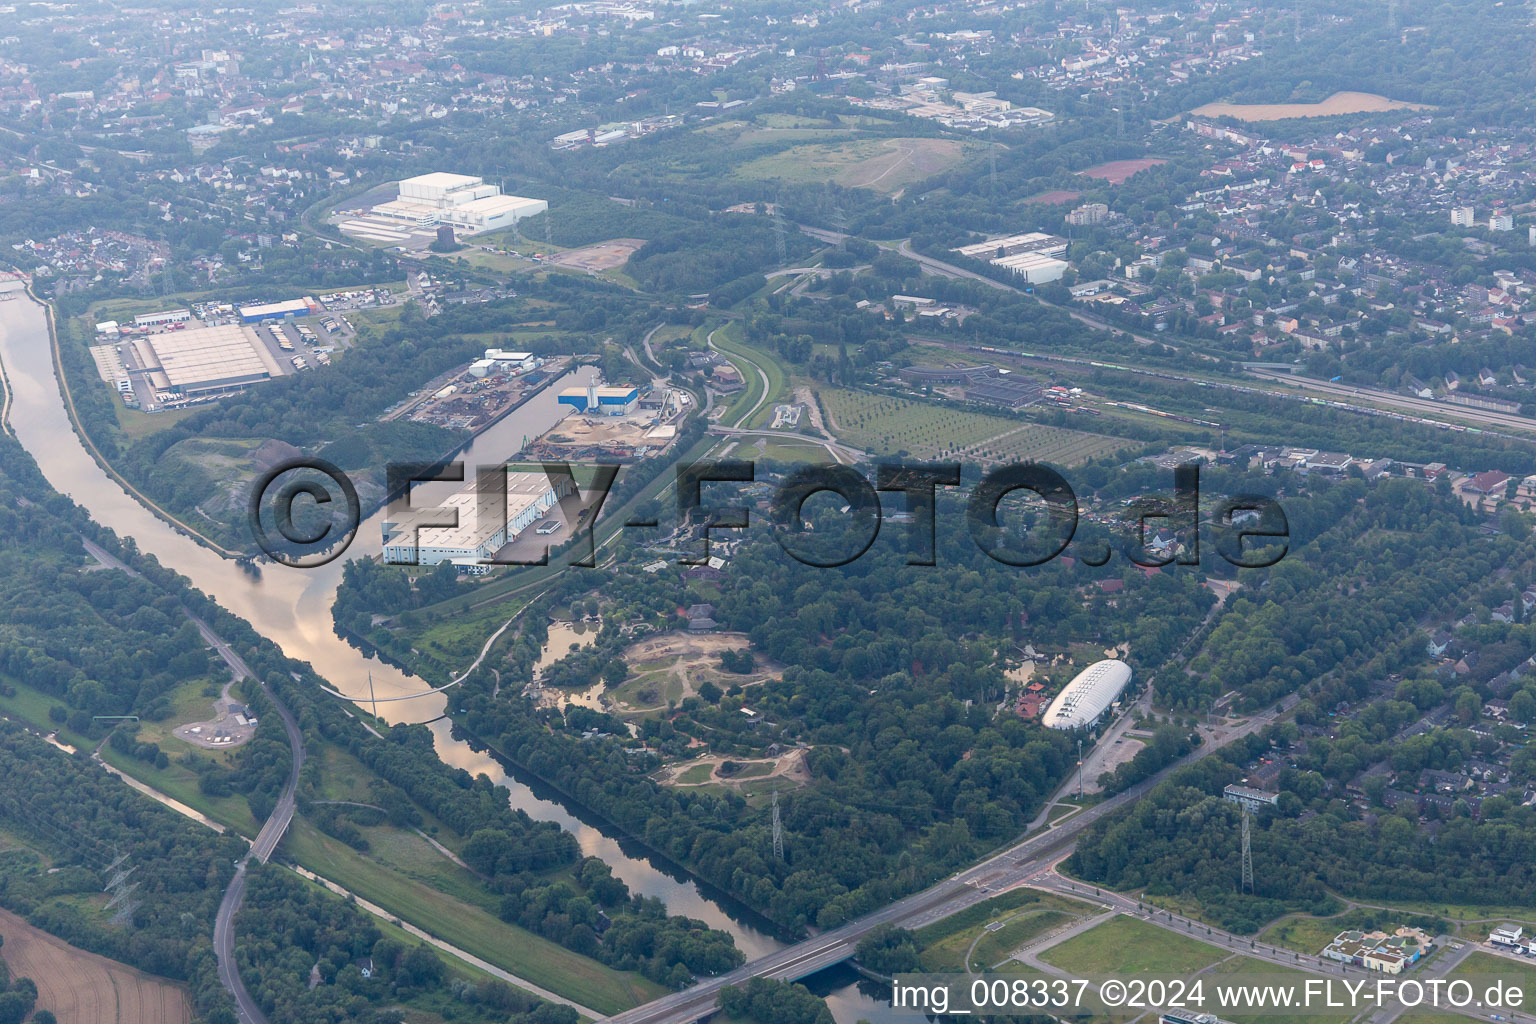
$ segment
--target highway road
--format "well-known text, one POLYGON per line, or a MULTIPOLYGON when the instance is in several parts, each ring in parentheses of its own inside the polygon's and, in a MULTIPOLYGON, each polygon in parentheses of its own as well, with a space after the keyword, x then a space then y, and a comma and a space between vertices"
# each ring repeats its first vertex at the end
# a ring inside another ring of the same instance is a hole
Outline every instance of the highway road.
POLYGON ((1070 853, 1084 828, 1140 797, 1172 770, 1195 761, 1240 738, 1265 729, 1283 714, 1275 707, 1238 725, 1216 731, 1205 745, 1133 787, 1017 843, 977 865, 924 890, 842 926, 754 960, 726 974, 704 980, 690 988, 606 1019, 611 1024, 689 1024, 710 1013, 722 987, 742 984, 754 976, 794 981, 852 957, 861 938, 879 925, 888 923, 915 929, 950 916, 1017 885, 1024 884, 1070 853))
POLYGON ((824 437, 802 432, 781 430, 736 428, 714 425, 709 428, 709 433, 716 435, 761 437, 773 440, 795 439, 824 447, 837 461, 852 464, 863 461, 869 457, 868 453, 856 447, 824 437))
MULTIPOLYGON (((263 864, 267 863, 290 824, 296 807, 296 792, 305 752, 301 733, 292 714, 262 682, 262 689, 280 717, 291 748, 290 772, 278 801, 244 857, 237 864, 235 874, 222 899, 215 920, 214 945, 220 981, 234 999, 241 1024, 268 1024, 268 1020, 247 990, 239 974, 234 952, 234 917, 243 902, 248 862, 253 858, 263 864)), ((193 621, 201 634, 231 669, 236 682, 254 676, 246 663, 205 622, 192 615, 193 621)))

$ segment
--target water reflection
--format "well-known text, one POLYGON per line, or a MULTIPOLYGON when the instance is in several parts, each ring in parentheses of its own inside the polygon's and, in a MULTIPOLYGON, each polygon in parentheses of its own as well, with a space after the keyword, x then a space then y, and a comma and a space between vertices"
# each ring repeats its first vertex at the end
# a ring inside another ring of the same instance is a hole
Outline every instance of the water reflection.
POLYGON ((802 980, 803 984, 814 993, 825 999, 837 1024, 858 1024, 861 1020, 873 1024, 916 1024, 933 1018, 906 1012, 899 1013, 891 1008, 891 994, 889 986, 868 979, 843 962, 802 980))
MULTIPOLYGON (((34 457, 51 485, 83 506, 94 519, 127 538, 248 622, 292 657, 307 661, 336 689, 366 703, 370 674, 379 697, 416 693, 426 688, 425 682, 356 649, 333 633, 331 609, 346 558, 307 571, 268 564, 259 578, 249 576, 156 517, 104 473, 75 435, 59 392, 43 308, 21 297, 0 303, 0 352, 12 398, 9 421, 20 442, 34 457)), ((603 858, 633 891, 664 900, 671 912, 686 914, 731 933, 749 957, 777 948, 779 943, 754 926, 740 924, 693 882, 667 873, 647 860, 643 850, 626 851, 593 824, 580 820, 552 790, 534 790, 506 774, 492 757, 453 737, 445 721, 431 725, 439 755, 450 765, 485 774, 511 791, 511 802, 537 820, 555 821, 576 836, 584 853, 603 858)), ((462 455, 470 474, 476 466, 503 462, 566 414, 554 397, 562 387, 593 380, 598 370, 583 366, 539 394, 476 439, 462 455)), ((382 716, 392 722, 425 722, 440 718, 447 704, 444 694, 377 705, 382 716)), ((363 523, 347 558, 374 556, 381 551, 380 511, 363 523)), ((425 485, 419 488, 417 502, 428 501, 460 485, 425 485)), ((20 291, 19 285, 0 283, 0 290, 20 291)))

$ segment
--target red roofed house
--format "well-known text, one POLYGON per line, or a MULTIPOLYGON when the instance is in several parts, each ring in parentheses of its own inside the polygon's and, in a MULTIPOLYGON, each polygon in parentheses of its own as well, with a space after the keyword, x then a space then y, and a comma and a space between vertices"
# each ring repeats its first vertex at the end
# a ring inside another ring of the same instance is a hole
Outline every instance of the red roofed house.
POLYGON ((1511 475, 1495 470, 1489 470, 1477 474, 1466 481, 1463 485, 1462 491, 1484 495, 1494 494, 1503 496, 1511 475))

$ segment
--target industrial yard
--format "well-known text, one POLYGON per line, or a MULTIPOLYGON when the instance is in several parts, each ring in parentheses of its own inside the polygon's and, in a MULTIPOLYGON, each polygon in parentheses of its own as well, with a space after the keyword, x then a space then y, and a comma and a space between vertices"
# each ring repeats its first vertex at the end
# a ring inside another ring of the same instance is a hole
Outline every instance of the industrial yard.
POLYGON ((488 348, 483 358, 434 380, 416 399, 386 413, 385 419, 404 417, 414 422, 476 432, 490 425, 568 369, 571 360, 558 357, 546 361, 527 352, 513 352, 488 348))
MULTIPOLYGON (((676 439, 690 407, 681 392, 666 387, 643 394, 632 388, 597 388, 597 392, 614 392, 613 398, 629 398, 623 405, 613 407, 595 404, 566 416, 557 426, 526 449, 525 456, 533 459, 631 461, 661 454, 676 439), (613 408, 621 408, 624 412, 614 413, 613 408)), ((561 403, 571 404, 576 395, 562 394, 561 403)))

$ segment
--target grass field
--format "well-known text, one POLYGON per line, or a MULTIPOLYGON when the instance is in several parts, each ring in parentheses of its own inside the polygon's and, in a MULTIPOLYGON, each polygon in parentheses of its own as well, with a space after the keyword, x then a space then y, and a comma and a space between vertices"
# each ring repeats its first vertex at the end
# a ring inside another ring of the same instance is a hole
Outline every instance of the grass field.
POLYGON ((1470 954, 1451 974, 1451 978, 1500 977, 1517 984, 1528 994, 1536 991, 1536 963, 1527 963, 1481 951, 1477 951, 1470 954))
MULTIPOLYGON (((214 697, 207 692, 211 689, 216 693, 222 688, 223 682, 208 678, 200 678, 181 683, 171 693, 171 715, 160 721, 143 720, 139 724, 138 737, 140 741, 157 744, 170 755, 194 749, 192 745, 173 736, 171 731, 180 725, 210 720, 214 713, 214 697)), ((204 755, 222 764, 228 764, 234 751, 205 751, 204 755)), ((228 675, 221 661, 218 665, 220 675, 227 681, 228 675)))
POLYGON ((1216 963, 1226 955, 1218 948, 1130 917, 1120 916, 1080 934, 1042 953, 1040 959, 1073 975, 1130 975, 1185 976, 1216 963))
POLYGON ((103 760, 153 789, 246 836, 255 836, 259 827, 244 797, 238 794, 213 798, 200 790, 198 773, 174 760, 166 769, 160 769, 149 763, 116 751, 109 746, 102 749, 101 756, 103 760))
MULTIPOLYGON (((813 141, 818 133, 813 129, 773 131, 771 137, 787 142, 791 137, 799 143, 778 152, 751 159, 734 168, 730 176, 737 179, 778 181, 794 184, 819 183, 831 180, 844 187, 865 188, 889 194, 955 166, 964 156, 964 144, 954 140, 915 138, 847 139, 840 141, 813 141)), ((746 137, 753 142, 765 141, 770 132, 752 132, 746 137)))
MULTIPOLYGON (((453 1019, 452 997, 441 993, 424 993, 414 997, 402 1007, 401 1015, 406 1024, 434 1024, 453 1019)), ((495 976, 443 950, 429 944, 427 946, 445 966, 450 976, 463 978, 471 984, 479 985, 496 980, 495 976)), ((391 921, 370 913, 370 919, 384 937, 400 942, 407 949, 423 944, 422 940, 391 921)), ((340 899, 335 893, 316 882, 301 875, 295 875, 307 885, 313 886, 329 898, 340 899)))
POLYGON ((677 780, 680 784, 690 785, 702 784, 709 781, 713 774, 713 765, 708 762, 691 766, 678 775, 677 780))
POLYGON ((173 426, 199 412, 197 407, 165 410, 154 413, 147 413, 126 407, 120 400, 113 400, 112 405, 120 428, 130 441, 135 441, 173 426))
POLYGON ((1080 918, 1092 911, 1092 906, 1068 898, 1027 889, 1017 889, 994 897, 949 918, 921 929, 916 933, 924 971, 955 972, 967 970, 966 954, 976 943, 971 966, 982 965, 978 969, 989 969, 1014 950, 1061 924, 1080 918))
POLYGON ((834 461, 826 447, 809 442, 792 441, 784 442, 764 439, 754 444, 745 444, 741 447, 747 449, 740 457, 750 458, 759 457, 789 464, 810 463, 828 463, 834 461))
POLYGON ((923 950, 921 959, 924 970, 940 972, 973 970, 985 971, 1004 960, 1014 951, 1059 926, 1076 919, 1075 915, 1044 907, 1027 908, 1001 918, 1001 926, 987 932, 984 926, 966 930, 950 936, 923 950), (969 963, 965 961, 970 950, 969 963))
POLYGON ((711 336, 715 347, 728 358, 741 374, 746 385, 743 391, 734 397, 721 420, 727 425, 748 427, 759 426, 771 416, 773 404, 788 392, 785 371, 770 355, 741 341, 739 323, 732 323, 713 332, 711 336), (759 368, 767 378, 767 386, 765 390, 759 368), (747 416, 758 405, 761 399, 761 405, 755 414, 747 416))
POLYGON ((906 453, 922 458, 964 455, 985 462, 1047 461, 1070 467, 1087 459, 1128 446, 1129 442, 1111 437, 1021 421, 906 399, 833 388, 820 388, 819 393, 834 432, 845 441, 878 454, 906 453))
MULTIPOLYGON (((106 746, 102 750, 102 760, 146 785, 247 836, 254 836, 258 827, 244 798, 238 794, 219 798, 210 797, 199 790, 197 773, 175 761, 163 770, 106 746)), ((63 703, 26 685, 7 678, 6 682, 15 690, 14 696, 0 696, 0 715, 29 725, 46 735, 57 730, 57 740, 79 750, 92 751, 98 742, 51 723, 48 715, 49 708, 63 703)), ((173 740, 164 747, 171 756, 194 749, 180 740, 173 740)), ((209 752, 200 755, 226 764, 233 752, 209 752)), ((140 728, 169 731, 172 722, 146 723, 140 728)), ((200 691, 205 680, 192 684, 200 691)), ((206 699, 203 706, 212 705, 206 699)))
POLYGON ((667 990, 638 975, 613 970, 543 938, 509 924, 481 907, 469 905, 434 887, 387 869, 298 819, 286 842, 294 857, 311 870, 455 946, 528 981, 603 1012, 614 1013, 661 995, 667 990))
POLYGON ((1327 946, 1343 928, 1336 921, 1297 914, 1281 918, 1260 933, 1258 937, 1261 941, 1299 952, 1314 955, 1327 946))
POLYGON ((473 660, 487 639, 506 621, 518 613, 525 602, 522 598, 507 602, 497 602, 449 616, 427 618, 420 616, 401 617, 403 622, 426 621, 426 627, 412 631, 412 646, 441 666, 453 672, 460 671, 473 660))
MULTIPOLYGON (((1235 956, 1212 967, 1204 976, 1216 984, 1238 983, 1245 977, 1264 976, 1280 984, 1293 983, 1299 988, 1309 978, 1317 977, 1311 973, 1241 956, 1235 956)), ((1237 1024, 1327 1024, 1344 1024, 1354 1015, 1343 1009, 1336 1015, 1310 1013, 1289 1015, 1266 1011, 1245 1012, 1231 1009, 1218 1011, 1219 1017, 1237 1024)))
POLYGON ((49 710, 55 706, 64 707, 64 702, 18 682, 14 677, 0 675, 0 680, 15 690, 13 695, 0 695, 0 715, 18 722, 30 725, 46 734, 58 730, 58 738, 63 742, 79 748, 83 745, 92 745, 89 740, 72 732, 63 726, 55 725, 49 717, 49 710))

